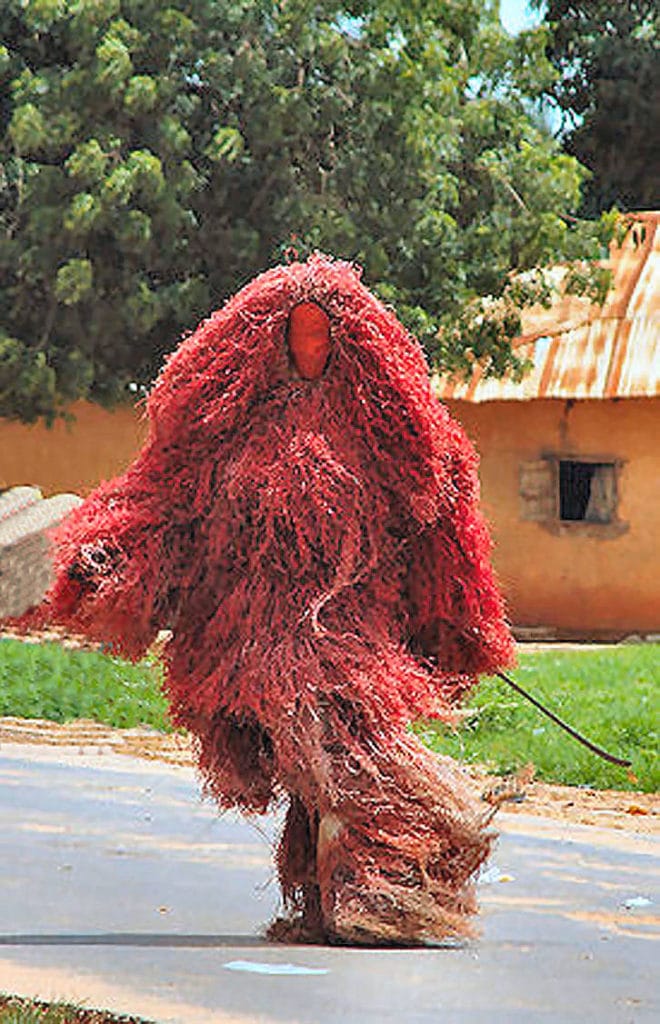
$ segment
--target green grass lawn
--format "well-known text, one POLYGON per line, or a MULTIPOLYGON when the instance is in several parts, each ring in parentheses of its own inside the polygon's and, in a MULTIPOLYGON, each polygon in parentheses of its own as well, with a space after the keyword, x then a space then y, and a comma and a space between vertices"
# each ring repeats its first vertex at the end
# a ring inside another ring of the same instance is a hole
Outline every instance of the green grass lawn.
POLYGON ((0 1024, 149 1024, 149 1022, 135 1016, 117 1015, 101 1010, 96 1010, 64 1003, 49 1004, 40 1000, 32 1000, 10 995, 0 992, 0 1024))
MULTIPOLYGON (((474 713, 456 733, 432 722, 419 723, 415 730, 434 749, 468 762, 481 763, 496 773, 507 773, 531 761, 536 766, 538 778, 559 783, 605 788, 654 791, 660 788, 657 748, 658 721, 660 714, 660 645, 633 645, 595 650, 523 654, 514 678, 595 742, 618 755, 631 758, 636 782, 624 770, 610 765, 583 749, 498 679, 484 679, 468 705, 474 713)), ((65 649, 57 644, 28 644, 8 639, 0 640, 0 715, 50 719, 61 722, 85 717, 120 728, 144 724, 170 732, 166 702, 160 690, 161 668, 154 658, 134 665, 101 653, 65 649)))
POLYGON ((457 732, 452 732, 437 723, 421 722, 415 730, 435 750, 472 763, 480 763, 497 773, 507 773, 531 761, 536 767, 537 778, 564 784, 656 792, 660 787, 660 773, 657 754, 660 711, 660 645, 634 645, 600 650, 567 651, 521 654, 519 667, 510 674, 524 687, 590 739, 612 753, 630 759, 637 782, 629 778, 626 769, 608 764, 574 741, 498 678, 484 679, 467 706, 475 713, 457 732))
POLYGON ((34 644, 0 638, 0 716, 41 718, 64 722, 79 718, 92 719, 115 727, 126 728, 144 724, 165 731, 171 731, 167 710, 167 703, 160 690, 161 670, 157 660, 146 659, 138 664, 132 664, 111 656, 91 651, 71 650, 54 643, 34 644))
POLYGON ((51 1006, 33 1001, 6 996, 0 992, 0 1024, 71 1024, 79 1019, 75 1014, 77 1009, 71 1007, 67 1007, 61 1004, 51 1006))

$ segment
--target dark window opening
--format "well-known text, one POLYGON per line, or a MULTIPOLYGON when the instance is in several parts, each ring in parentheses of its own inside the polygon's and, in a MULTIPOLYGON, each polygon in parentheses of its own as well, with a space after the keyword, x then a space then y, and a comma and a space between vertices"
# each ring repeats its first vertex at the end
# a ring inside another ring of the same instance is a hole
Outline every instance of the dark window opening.
POLYGON ((602 523, 609 523, 615 518, 616 508, 616 488, 615 465, 611 463, 584 462, 561 460, 559 464, 560 517, 561 521, 580 521, 602 523))

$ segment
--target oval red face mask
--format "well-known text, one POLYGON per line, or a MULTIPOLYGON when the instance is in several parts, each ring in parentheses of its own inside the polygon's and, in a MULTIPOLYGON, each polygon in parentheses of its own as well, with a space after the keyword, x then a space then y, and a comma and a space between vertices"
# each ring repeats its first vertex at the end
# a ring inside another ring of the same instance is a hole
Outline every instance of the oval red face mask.
POLYGON ((310 380, 321 376, 325 368, 331 348, 330 329, 330 319, 321 307, 311 301, 294 307, 291 312, 288 325, 288 344, 293 363, 298 373, 302 378, 310 380))

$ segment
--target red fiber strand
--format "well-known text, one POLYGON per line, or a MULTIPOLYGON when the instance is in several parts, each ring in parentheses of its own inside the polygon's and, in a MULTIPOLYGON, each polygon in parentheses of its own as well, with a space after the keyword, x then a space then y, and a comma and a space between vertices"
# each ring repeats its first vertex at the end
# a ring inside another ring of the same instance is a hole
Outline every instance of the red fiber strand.
POLYGON ((482 673, 493 672, 512 661, 512 642, 490 563, 490 539, 478 508, 477 458, 464 433, 433 395, 422 350, 392 314, 365 289, 354 266, 319 255, 260 275, 196 329, 169 359, 148 400, 150 431, 146 446, 124 475, 99 487, 53 537, 57 575, 44 604, 32 615, 115 644, 123 655, 139 659, 163 627, 173 631, 165 650, 166 686, 174 721, 195 735, 201 772, 218 805, 259 813, 286 799, 290 808, 277 856, 286 914, 272 929, 273 936, 351 942, 416 943, 464 933, 474 907, 473 878, 493 842, 483 806, 471 796, 456 764, 428 753, 407 728, 413 718, 432 715, 451 721, 454 706, 482 673), (332 339, 322 375, 306 380, 291 370, 287 333, 291 311, 312 302, 328 315, 332 339))

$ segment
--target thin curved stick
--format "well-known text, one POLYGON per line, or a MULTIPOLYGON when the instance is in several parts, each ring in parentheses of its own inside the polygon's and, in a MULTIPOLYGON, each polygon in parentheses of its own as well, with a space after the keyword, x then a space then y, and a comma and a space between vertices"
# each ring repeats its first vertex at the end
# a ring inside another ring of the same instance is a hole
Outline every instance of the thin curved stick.
POLYGON ((631 767, 632 761, 620 758, 607 752, 582 735, 570 725, 565 722, 507 675, 501 672, 495 674, 518 693, 524 697, 550 719, 580 743, 597 755, 609 762, 624 767, 631 767))

